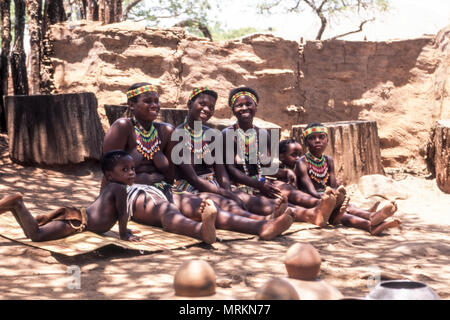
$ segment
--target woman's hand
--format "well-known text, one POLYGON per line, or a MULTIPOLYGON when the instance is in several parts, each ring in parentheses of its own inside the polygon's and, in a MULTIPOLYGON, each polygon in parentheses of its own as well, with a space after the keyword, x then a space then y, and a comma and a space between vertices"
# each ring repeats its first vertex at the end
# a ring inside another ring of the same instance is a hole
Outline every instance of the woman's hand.
POLYGON ((271 183, 269 181, 265 180, 266 181, 259 181, 258 184, 259 185, 258 188, 263 195, 270 198, 278 198, 282 197, 282 194, 280 189, 276 187, 271 183))

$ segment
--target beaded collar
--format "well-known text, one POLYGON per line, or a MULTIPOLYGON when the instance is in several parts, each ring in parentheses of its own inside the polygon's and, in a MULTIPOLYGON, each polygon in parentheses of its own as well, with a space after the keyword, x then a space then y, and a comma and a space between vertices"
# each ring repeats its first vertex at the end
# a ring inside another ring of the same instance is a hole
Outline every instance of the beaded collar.
POLYGON ((308 173, 311 179, 321 185, 325 188, 327 184, 329 176, 328 165, 325 156, 323 155, 319 158, 315 157, 314 155, 309 152, 305 153, 305 158, 308 164, 308 173))
POLYGON ((257 168, 257 174, 255 178, 258 180, 260 180, 262 173, 261 165, 260 160, 260 153, 258 149, 259 145, 256 131, 253 126, 247 133, 239 127, 238 122, 233 125, 234 130, 238 133, 238 142, 241 148, 244 152, 244 159, 243 168, 246 175, 250 177, 248 166, 249 162, 250 154, 257 154, 256 158, 257 162, 256 164, 257 168))
POLYGON ((190 127, 187 121, 187 117, 186 117, 183 124, 183 127, 186 133, 190 138, 185 144, 185 145, 190 151, 194 153, 194 158, 199 159, 204 158, 205 154, 211 153, 208 142, 204 138, 205 130, 201 129, 200 131, 196 131, 190 127), (199 145, 200 145, 201 143, 201 148, 194 148, 199 145))
POLYGON ((155 153, 160 151, 161 142, 159 138, 158 133, 152 122, 150 129, 146 130, 135 118, 131 118, 135 130, 137 147, 135 148, 148 160, 152 160, 155 153))

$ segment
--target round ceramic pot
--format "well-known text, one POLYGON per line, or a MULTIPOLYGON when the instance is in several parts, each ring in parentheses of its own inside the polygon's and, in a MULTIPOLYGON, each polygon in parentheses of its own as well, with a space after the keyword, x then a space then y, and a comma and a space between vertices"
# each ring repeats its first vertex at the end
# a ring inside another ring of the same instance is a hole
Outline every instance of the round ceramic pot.
POLYGON ((406 280, 393 280, 391 281, 384 281, 378 284, 366 297, 366 299, 383 300, 439 300, 440 298, 433 290, 424 283, 406 280))

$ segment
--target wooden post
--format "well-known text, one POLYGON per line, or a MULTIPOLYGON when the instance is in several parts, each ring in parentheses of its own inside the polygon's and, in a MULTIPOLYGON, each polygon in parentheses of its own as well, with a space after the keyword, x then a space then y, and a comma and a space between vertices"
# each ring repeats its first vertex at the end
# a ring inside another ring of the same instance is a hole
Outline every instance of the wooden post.
MULTIPOLYGON (((357 120, 355 121, 347 121, 323 123, 328 129, 329 133, 329 141, 327 149, 325 153, 333 158, 335 167, 336 176, 345 184, 356 183, 361 176, 373 174, 385 174, 382 166, 379 140, 376 121, 367 121, 357 120)), ((294 125, 292 128, 292 137, 301 143, 305 152, 307 151, 303 137, 303 129, 308 125, 305 124, 301 125, 294 125)))
POLYGON ((446 193, 450 194, 450 119, 436 121, 436 122, 432 128, 430 141, 427 147, 427 158, 428 166, 432 174, 436 176, 436 182, 439 189, 446 193))
POLYGON ((97 111, 97 99, 93 93, 78 93, 74 94, 44 95, 22 96, 9 96, 5 98, 7 113, 7 124, 9 140, 9 152, 12 160, 23 164, 52 165, 61 165, 75 163, 80 163, 88 159, 95 159, 99 160, 102 154, 102 146, 104 134, 97 111))

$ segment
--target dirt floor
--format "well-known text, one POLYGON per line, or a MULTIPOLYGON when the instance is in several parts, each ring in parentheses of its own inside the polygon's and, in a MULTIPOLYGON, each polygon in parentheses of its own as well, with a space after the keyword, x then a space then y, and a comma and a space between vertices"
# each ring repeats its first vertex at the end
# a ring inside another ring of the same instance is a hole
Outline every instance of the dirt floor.
MULTIPOLYGON (((366 232, 341 226, 321 229, 306 230, 278 238, 274 241, 244 240, 216 243, 212 247, 199 245, 184 249, 149 254, 112 247, 107 247, 85 255, 70 257, 54 254, 17 243, 0 236, 0 299, 161 299, 173 294, 172 280, 177 269, 185 260, 201 258, 209 262, 216 271, 219 292, 240 299, 252 299, 260 286, 270 278, 286 276, 283 260, 286 250, 296 242, 309 242, 317 248, 322 257, 321 278, 339 289, 345 296, 364 297, 369 291, 374 279, 379 275, 381 279, 406 279, 424 282, 433 289, 444 299, 450 299, 450 195, 438 191, 434 180, 423 176, 398 173, 393 177, 413 191, 407 200, 397 200, 399 208, 396 216, 402 220, 402 229, 392 229, 375 238, 366 232), (73 264, 81 268, 81 289, 69 288, 73 283, 70 271, 73 264)), ((26 203, 35 213, 43 213, 63 205, 86 206, 95 199, 99 190, 101 174, 95 163, 55 169, 47 169, 21 166, 10 161, 7 150, 6 135, 0 135, 0 197, 16 192, 22 192, 26 203)), ((349 187, 353 202, 365 207, 374 199, 363 199, 355 184, 349 187)))

